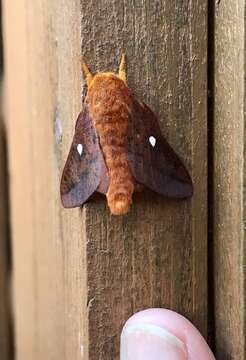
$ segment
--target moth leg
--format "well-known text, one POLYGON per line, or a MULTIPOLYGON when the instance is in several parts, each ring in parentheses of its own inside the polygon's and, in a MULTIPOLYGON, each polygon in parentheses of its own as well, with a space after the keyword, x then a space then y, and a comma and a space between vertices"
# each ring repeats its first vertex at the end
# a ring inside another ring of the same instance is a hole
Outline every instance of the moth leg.
POLYGON ((125 85, 127 83, 126 76, 126 60, 125 53, 122 53, 119 69, 119 78, 124 81, 125 85))
POLYGON ((83 71, 87 84, 88 87, 91 83, 93 79, 93 75, 90 71, 87 65, 82 58, 82 64, 81 62, 82 70, 83 71))

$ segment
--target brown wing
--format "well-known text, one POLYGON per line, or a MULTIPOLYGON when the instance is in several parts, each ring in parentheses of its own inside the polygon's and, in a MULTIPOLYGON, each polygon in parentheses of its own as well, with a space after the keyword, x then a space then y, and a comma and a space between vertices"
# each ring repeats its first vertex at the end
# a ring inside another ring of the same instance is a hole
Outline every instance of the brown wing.
POLYGON ((62 174, 60 190, 61 194, 61 199, 64 207, 68 208, 82 205, 93 193, 98 187, 100 183, 102 171, 105 172, 106 167, 97 136, 92 120, 89 114, 88 105, 85 103, 84 107, 77 120, 75 129, 75 133, 67 160, 62 174))
POLYGON ((193 188, 191 179, 184 165, 162 135, 157 117, 145 104, 142 105, 134 99, 129 124, 127 143, 129 161, 131 169, 136 181, 146 186, 156 192, 168 197, 179 198, 184 198, 192 196, 193 188))

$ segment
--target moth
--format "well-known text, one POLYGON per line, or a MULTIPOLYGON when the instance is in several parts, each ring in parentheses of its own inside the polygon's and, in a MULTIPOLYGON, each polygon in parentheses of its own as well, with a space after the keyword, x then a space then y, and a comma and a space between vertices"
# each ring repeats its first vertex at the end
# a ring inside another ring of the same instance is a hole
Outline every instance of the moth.
POLYGON ((118 73, 108 72, 100 72, 93 75, 84 61, 82 63, 82 68, 88 87, 87 93, 82 110, 78 117, 75 128, 75 132, 67 160, 62 174, 60 190, 62 203, 65 208, 77 207, 85 203, 95 191, 106 195, 108 205, 112 214, 119 215, 127 213, 132 203, 132 198, 134 191, 138 191, 146 187, 153 191, 170 198, 187 198, 192 196, 193 190, 192 182, 188 172, 182 162, 162 135, 157 117, 147 105, 138 101, 128 87, 126 77, 126 62, 124 53, 121 59, 118 73))

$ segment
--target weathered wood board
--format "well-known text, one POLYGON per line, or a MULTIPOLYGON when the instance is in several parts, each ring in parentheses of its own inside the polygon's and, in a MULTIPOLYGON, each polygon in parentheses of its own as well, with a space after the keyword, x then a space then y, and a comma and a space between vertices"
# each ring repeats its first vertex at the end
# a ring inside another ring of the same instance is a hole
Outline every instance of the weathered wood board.
POLYGON ((15 0, 4 4, 8 114, 9 125, 12 225, 15 277, 15 299, 17 360, 50 359, 118 359, 120 330, 127 318, 135 311, 149 307, 168 307, 186 315, 206 336, 207 312, 207 55, 207 3, 200 0, 190 2, 111 0, 87 1, 49 0, 15 0), (122 49, 127 53, 129 85, 140 99, 148 103, 160 117, 163 131, 170 143, 188 166, 195 184, 194 198, 185 202, 169 201, 152 194, 137 194, 131 211, 126 217, 114 217, 109 214, 104 198, 95 197, 83 209, 63 210, 59 198, 59 179, 70 144, 76 117, 81 105, 82 80, 80 70, 80 53, 95 70, 116 70, 122 49))
POLYGON ((245 148, 244 120, 245 116, 245 35, 245 20, 244 15, 245 1, 237 0, 233 2, 222 1, 215 5, 214 34, 215 38, 214 55, 214 146, 214 167, 213 171, 214 187, 213 215, 214 225, 214 291, 215 337, 216 359, 244 360, 246 355, 245 342, 245 242, 244 234, 245 228, 245 168, 244 164, 245 148))

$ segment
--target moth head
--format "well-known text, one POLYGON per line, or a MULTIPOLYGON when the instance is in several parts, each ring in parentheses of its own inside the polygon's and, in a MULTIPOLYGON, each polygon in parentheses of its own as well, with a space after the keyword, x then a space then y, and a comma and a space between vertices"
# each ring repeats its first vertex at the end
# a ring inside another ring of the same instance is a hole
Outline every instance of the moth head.
POLYGON ((102 79, 111 78, 115 78, 120 79, 124 82, 126 83, 126 79, 125 62, 125 55, 123 52, 121 59, 121 61, 119 67, 118 73, 108 72, 100 72, 94 75, 92 73, 88 67, 84 60, 82 60, 82 70, 86 80, 88 88, 91 87, 95 80, 99 78, 102 79))

